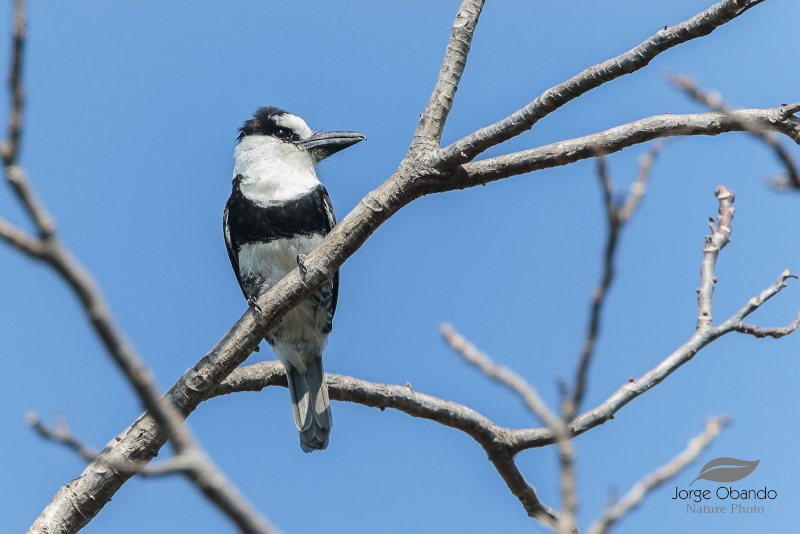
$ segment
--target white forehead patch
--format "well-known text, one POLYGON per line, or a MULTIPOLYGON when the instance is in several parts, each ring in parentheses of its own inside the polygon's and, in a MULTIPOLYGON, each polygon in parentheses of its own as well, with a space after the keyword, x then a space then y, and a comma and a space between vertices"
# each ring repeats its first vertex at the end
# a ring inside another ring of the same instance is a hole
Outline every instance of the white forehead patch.
POLYGON ((307 125, 303 119, 293 114, 287 113, 287 114, 275 116, 273 120, 277 125, 286 127, 297 133, 302 138, 309 137, 313 132, 307 125))

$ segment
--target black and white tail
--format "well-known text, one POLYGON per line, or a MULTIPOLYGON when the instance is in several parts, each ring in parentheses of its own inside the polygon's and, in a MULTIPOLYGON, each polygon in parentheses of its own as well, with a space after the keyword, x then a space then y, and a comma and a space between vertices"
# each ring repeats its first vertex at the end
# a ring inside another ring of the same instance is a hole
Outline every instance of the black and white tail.
POLYGON ((307 453, 317 450, 324 450, 328 444, 330 431, 332 427, 332 419, 327 386, 324 379, 324 371, 321 357, 317 356, 308 366, 306 374, 302 374, 290 364, 284 363, 287 373, 288 384, 295 423, 299 433, 301 449, 307 453))

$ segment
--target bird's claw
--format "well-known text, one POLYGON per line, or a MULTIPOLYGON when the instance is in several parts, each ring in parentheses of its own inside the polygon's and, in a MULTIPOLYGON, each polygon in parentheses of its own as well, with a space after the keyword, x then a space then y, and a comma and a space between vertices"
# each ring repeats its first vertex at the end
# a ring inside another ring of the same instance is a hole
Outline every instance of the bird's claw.
POLYGON ((296 259, 301 277, 301 278, 304 282, 306 277, 307 271, 307 269, 304 264, 305 257, 306 256, 302 254, 298 254, 296 259))
POLYGON ((258 304, 257 301, 254 297, 249 297, 248 296, 247 301, 248 306, 254 308, 260 315, 264 312, 258 304))

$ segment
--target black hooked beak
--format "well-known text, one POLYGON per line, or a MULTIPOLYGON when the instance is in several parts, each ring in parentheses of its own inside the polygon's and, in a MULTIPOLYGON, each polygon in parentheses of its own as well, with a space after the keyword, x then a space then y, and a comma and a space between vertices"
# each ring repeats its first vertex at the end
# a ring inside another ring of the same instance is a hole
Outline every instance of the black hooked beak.
POLYGON ((318 161, 322 160, 367 138, 361 133, 345 131, 335 131, 333 132, 316 132, 309 138, 299 142, 298 145, 304 148, 315 155, 318 161))

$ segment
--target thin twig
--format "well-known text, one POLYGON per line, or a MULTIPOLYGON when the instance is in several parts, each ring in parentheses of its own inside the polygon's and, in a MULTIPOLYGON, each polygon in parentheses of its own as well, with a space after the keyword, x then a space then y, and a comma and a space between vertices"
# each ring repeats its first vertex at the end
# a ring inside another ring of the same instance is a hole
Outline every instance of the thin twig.
MULTIPOLYGON (((47 440, 62 445, 76 453, 87 462, 95 461, 99 453, 93 448, 87 445, 70 430, 63 417, 57 418, 55 427, 51 428, 41 421, 37 414, 30 413, 26 415, 25 420, 38 435, 47 440)), ((145 477, 157 477, 174 474, 185 474, 187 470, 191 469, 191 462, 186 462, 186 455, 179 455, 165 461, 135 466, 134 472, 145 477)), ((129 466, 108 466, 116 470, 122 470, 129 466)))
MULTIPOLYGON (((787 188, 800 189, 800 177, 793 157, 774 134, 743 124, 747 128, 747 132, 770 147, 786 169, 786 177, 782 180, 770 180, 773 186, 779 188, 787 188)), ((694 100, 716 111, 723 113, 730 113, 731 108, 724 103, 719 93, 705 91, 691 78, 674 74, 668 74, 667 79, 672 85, 683 91, 694 100)), ((785 119, 792 115, 792 106, 782 106, 779 112, 780 118, 785 119)))
POLYGON ((588 530, 589 534, 602 534, 623 518, 631 511, 640 505, 644 498, 651 492, 676 476, 699 457, 702 453, 716 438, 724 427, 730 423, 730 419, 726 416, 718 416, 709 419, 703 432, 690 440, 687 448, 666 464, 645 477, 634 485, 616 504, 604 510, 602 517, 592 524, 588 530))
POLYGON ((0 238, 8 244, 16 248, 35 259, 43 259, 47 252, 45 247, 41 240, 29 234, 22 229, 0 217, 0 238))
POLYGON ((697 326, 698 330, 711 328, 713 324, 712 303, 713 294, 717 280, 714 274, 719 252, 729 243, 734 213, 733 203, 735 198, 734 193, 724 186, 720 186, 716 188, 715 194, 719 200, 719 210, 718 221, 716 226, 712 217, 709 222, 712 234, 706 237, 703 258, 701 265, 701 283, 698 292, 698 313, 697 326))
POLYGON ((530 385, 527 381, 511 369, 497 364, 487 355, 478 349, 464 337, 454 330, 450 324, 443 324, 440 329, 441 334, 450 347, 468 363, 476 367, 489 378, 506 387, 519 396, 529 410, 549 427, 555 428, 561 425, 560 417, 550 409, 540 396, 534 387, 530 385))
POLYGON ((574 390, 572 397, 565 406, 565 418, 570 421, 580 408, 585 394, 588 370, 593 357, 600 326, 600 322, 604 304, 615 275, 615 259, 619 236, 624 225, 628 222, 639 205, 645 193, 647 182, 653 162, 663 147, 663 142, 658 142, 639 161, 639 171, 628 195, 621 201, 615 201, 613 184, 607 173, 605 157, 598 158, 597 172, 602 188, 608 231, 603 257, 603 269, 598 286, 593 291, 587 330, 577 367, 574 390))
POLYGON ((88 462, 93 461, 97 456, 97 452, 92 448, 86 445, 80 440, 72 434, 63 418, 58 418, 56 428, 52 429, 44 424, 35 413, 28 413, 25 419, 35 432, 43 438, 63 445, 77 453, 81 458, 88 462))
POLYGON ((752 335, 758 338, 772 337, 776 339, 792 333, 800 326, 800 312, 793 322, 788 327, 783 327, 761 328, 757 326, 742 323, 735 327, 736 332, 752 335))
POLYGON ((519 396, 529 410, 546 424, 556 434, 562 475, 562 497, 563 509, 555 524, 558 534, 571 534, 575 528, 574 524, 577 502, 574 483, 574 456, 568 428, 565 422, 549 408, 533 386, 511 369, 497 364, 487 355, 479 350, 469 341, 453 329, 451 325, 445 324, 440 327, 441 334, 450 347, 468 363, 476 367, 487 377, 506 387, 519 396))

